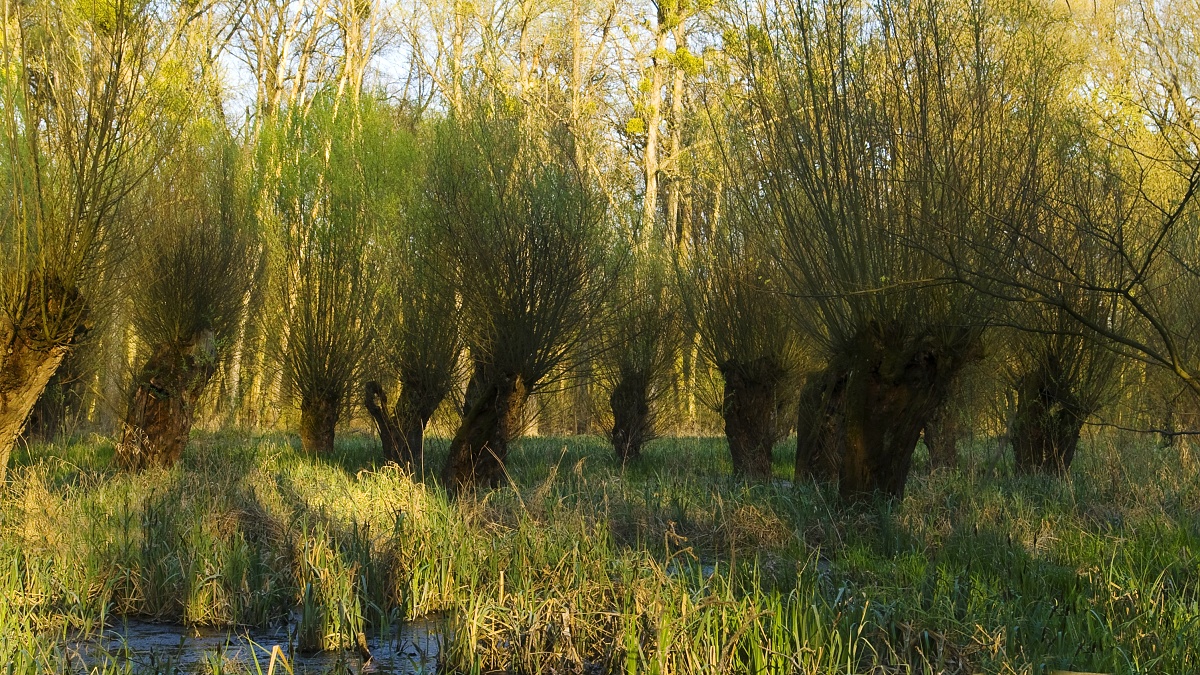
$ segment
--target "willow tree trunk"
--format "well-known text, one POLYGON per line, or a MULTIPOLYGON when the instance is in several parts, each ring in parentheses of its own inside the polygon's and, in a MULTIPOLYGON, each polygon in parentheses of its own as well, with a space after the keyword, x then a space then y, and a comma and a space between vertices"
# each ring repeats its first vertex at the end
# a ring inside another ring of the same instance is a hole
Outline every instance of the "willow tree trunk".
POLYGON ((217 361, 215 337, 211 332, 204 332, 182 349, 176 346, 161 346, 153 352, 137 377, 137 384, 123 424, 122 440, 117 449, 117 460, 127 468, 138 469, 150 466, 171 466, 178 462, 186 446, 194 418, 195 405, 215 372, 217 361))
POLYGON ((846 374, 831 370, 811 376, 801 390, 798 404, 797 425, 797 443, 794 473, 794 481, 832 481, 837 480, 844 451, 844 441, 841 421, 846 379, 846 374))
POLYGON ((27 282, 19 311, 12 317, 0 313, 0 482, 4 479, 11 452, 34 406, 53 376, 72 349, 89 330, 87 306, 80 292, 50 276, 32 275, 27 282))
POLYGON ((649 397, 649 377, 647 373, 624 373, 619 379, 609 398, 613 421, 611 433, 611 441, 618 459, 623 464, 639 460, 643 446, 653 435, 653 422, 651 416, 649 397))
POLYGON ((1012 440, 1016 470, 1022 474, 1041 473, 1063 475, 1067 474, 1076 451, 1082 428, 1088 414, 1075 396, 1036 383, 1021 389, 1013 423, 1012 440))
POLYGON ((508 374, 484 375, 478 369, 472 379, 476 382, 474 399, 462 420, 450 447, 449 454, 442 472, 442 482, 452 492, 481 487, 497 487, 503 479, 509 442, 519 433, 523 413, 529 394, 529 387, 520 375, 508 374))
POLYGON ((403 466, 411 462, 411 458, 405 455, 401 432, 395 416, 389 407, 387 397, 381 385, 373 380, 366 383, 364 404, 369 413, 376 422, 384 455, 387 459, 403 466))
POLYGON ((772 452, 774 444, 780 440, 783 432, 783 373, 760 362, 745 364, 733 360, 718 366, 724 378, 722 413, 734 471, 738 475, 755 479, 770 479, 772 471, 772 452))
POLYGON ((413 471, 422 474, 424 473, 424 433, 429 421, 436 410, 436 405, 431 408, 427 406, 420 406, 414 401, 406 401, 405 392, 401 390, 394 414, 400 435, 401 450, 410 463, 413 471))
POLYGON ((894 498, 902 498, 916 444, 927 421, 944 402, 954 378, 964 365, 978 354, 978 342, 970 332, 953 342, 935 343, 931 341, 906 348, 903 341, 876 331, 861 338, 846 370, 849 375, 844 396, 842 423, 845 448, 839 479, 839 491, 844 499, 858 499, 878 494, 894 498))
POLYGON ((890 382, 873 373, 866 373, 859 377, 854 377, 849 387, 843 420, 845 449, 838 490, 844 498, 855 499, 879 493, 894 498, 902 498, 914 451, 926 418, 934 406, 926 387, 907 382, 890 382))
POLYGON ((389 408, 385 392, 376 381, 367 382, 365 403, 368 411, 376 421, 385 455, 388 459, 415 472, 424 473, 424 431, 444 396, 443 394, 420 396, 415 386, 401 386, 394 409, 389 408))
POLYGON ((79 351, 75 350, 67 355, 44 389, 30 413, 22 433, 25 438, 38 438, 44 440, 52 440, 72 427, 81 412, 85 395, 84 375, 80 372, 79 351))
POLYGON ((310 455, 323 455, 332 453, 334 447, 335 431, 340 415, 340 397, 328 393, 302 395, 300 409, 301 414, 300 427, 300 436, 303 450, 310 455))
POLYGON ((43 349, 30 345, 19 337, 10 339, 0 365, 0 482, 4 479, 12 449, 32 409, 48 383, 70 350, 69 346, 58 345, 43 349))
POLYGON ((923 438, 929 453, 930 469, 950 469, 957 468, 959 462, 958 449, 958 443, 962 435, 956 409, 947 402, 934 411, 926 422, 923 431, 923 438))
POLYGON ((400 431, 401 448, 412 463, 414 471, 425 474, 425 430, 449 392, 444 383, 438 384, 438 380, 420 380, 417 374, 408 374, 407 381, 411 383, 409 387, 402 387, 396 397, 396 409, 393 413, 400 431))

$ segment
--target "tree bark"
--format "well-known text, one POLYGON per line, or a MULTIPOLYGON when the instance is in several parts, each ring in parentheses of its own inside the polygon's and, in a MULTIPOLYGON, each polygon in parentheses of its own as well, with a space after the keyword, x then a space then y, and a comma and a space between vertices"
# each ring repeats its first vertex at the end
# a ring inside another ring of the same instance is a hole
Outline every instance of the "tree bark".
POLYGON ((117 448, 117 460, 127 468, 136 470, 150 466, 172 466, 178 462, 187 443, 194 417, 195 405, 215 372, 217 363, 215 336, 209 331, 196 336, 183 350, 173 346, 161 346, 155 350, 138 375, 136 388, 123 423, 122 441, 117 448))
POLYGON ((39 397, 68 354, 90 329, 87 304, 77 289, 67 286, 51 275, 42 276, 36 274, 27 279, 21 305, 13 316, 0 314, 0 481, 4 480, 11 451, 39 397))
POLYGON ((649 376, 645 373, 626 373, 621 376, 609 397, 613 421, 611 433, 611 441, 618 460, 623 464, 636 461, 640 459, 643 446, 654 434, 648 393, 649 389, 649 376))
POLYGON ((65 358, 40 395, 26 422, 23 433, 26 438, 36 438, 48 441, 53 440, 66 431, 78 418, 82 411, 86 394, 85 375, 80 369, 78 351, 71 351, 65 358))
POLYGON ((855 500, 878 494, 897 499, 902 498, 914 450, 927 420, 944 402, 954 377, 978 351, 978 341, 971 332, 952 342, 936 343, 930 341, 905 348, 902 340, 890 339, 877 329, 862 335, 849 364, 842 419, 845 448, 839 478, 839 492, 844 499, 855 500))
POLYGON ((1040 473, 1065 476, 1068 472, 1078 445, 1082 427, 1088 415, 1076 396, 1052 385, 1050 377, 1041 374, 1029 379, 1020 389, 1017 409, 1013 425, 1012 442, 1017 473, 1028 474, 1040 473))
POLYGON ((442 472, 443 483, 452 493, 477 487, 496 487, 502 482, 509 443, 519 433, 524 407, 529 395, 528 386, 520 375, 508 373, 485 375, 478 366, 473 379, 480 383, 476 388, 477 396, 466 413, 452 442, 447 460, 442 472))
POLYGON ((4 480, 11 451, 32 409, 53 375, 69 352, 69 346, 61 345, 40 349, 24 343, 18 337, 18 343, 10 346, 0 367, 0 481, 4 480))
POLYGON ((785 405, 781 388, 785 374, 764 359, 745 364, 732 360, 718 366, 725 380, 723 393, 722 412, 725 423, 725 430, 735 474, 752 479, 768 480, 772 472, 772 449, 782 436, 785 405))
POLYGON ((307 394, 302 396, 300 408, 301 415, 300 434, 303 450, 310 455, 327 455, 333 452, 336 426, 340 416, 340 404, 339 397, 329 394, 307 394))
POLYGON ((395 407, 389 409, 386 394, 377 381, 367 382, 365 403, 368 411, 377 422, 385 457, 415 472, 424 473, 424 430, 444 396, 438 395, 421 396, 414 381, 410 379, 414 383, 407 386, 402 385, 398 393, 395 407))
POLYGON ((958 443, 962 435, 956 410, 948 401, 935 410, 926 423, 923 430, 923 438, 929 453, 930 469, 950 469, 957 468, 959 463, 958 448, 958 443))
POLYGON ((839 490, 843 497, 852 500, 876 494, 897 498, 902 497, 913 454, 926 417, 933 407, 928 386, 923 383, 897 382, 889 381, 876 373, 865 373, 852 379, 848 392, 844 421, 845 453, 840 473, 839 490))
POLYGON ((411 457, 406 457, 404 453, 405 446, 399 426, 392 411, 389 409, 387 397, 381 385, 376 380, 366 382, 364 405, 376 423, 380 436, 384 457, 403 466, 411 462, 411 457))
POLYGON ((420 474, 424 473, 424 431, 433 412, 415 411, 412 407, 403 405, 404 393, 402 389, 394 414, 400 434, 401 450, 408 459, 413 471, 420 474))
POLYGON ((794 481, 832 481, 837 480, 844 450, 844 438, 842 432, 842 420, 846 374, 832 369, 811 376, 801 390, 797 418, 797 444, 794 474, 794 481))

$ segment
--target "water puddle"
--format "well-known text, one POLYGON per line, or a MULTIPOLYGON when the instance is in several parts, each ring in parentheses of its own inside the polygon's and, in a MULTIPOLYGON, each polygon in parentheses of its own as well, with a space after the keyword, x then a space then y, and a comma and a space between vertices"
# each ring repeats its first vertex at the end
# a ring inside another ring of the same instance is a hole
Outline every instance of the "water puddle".
POLYGON ((73 650, 87 670, 107 665, 138 673, 153 673, 165 675, 193 675, 201 673, 267 673, 274 657, 274 673, 287 673, 289 667, 295 674, 356 673, 376 673, 386 675, 419 675, 435 673, 442 638, 437 624, 433 621, 404 624, 391 634, 373 636, 366 640, 369 658, 358 650, 304 654, 297 652, 291 624, 265 630, 238 628, 191 628, 176 624, 160 624, 120 618, 100 636, 75 644, 73 650))

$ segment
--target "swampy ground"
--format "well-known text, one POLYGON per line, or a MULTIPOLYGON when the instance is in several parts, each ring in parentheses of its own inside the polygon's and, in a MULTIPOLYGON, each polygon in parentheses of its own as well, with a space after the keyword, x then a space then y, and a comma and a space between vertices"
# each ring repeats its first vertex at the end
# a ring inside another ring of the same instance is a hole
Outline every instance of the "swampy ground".
MULTIPOLYGON (((1185 444, 1162 448, 1143 439, 1090 438, 1067 480, 1015 476, 994 442, 967 448, 960 470, 929 472, 921 450, 903 502, 844 506, 830 487, 791 484, 791 447, 776 448, 773 483, 743 483, 732 478, 723 439, 662 439, 650 445, 641 464, 621 468, 603 439, 525 438, 512 453, 507 487, 450 501, 434 482, 383 464, 375 439, 341 438, 332 457, 305 457, 289 436, 195 435, 179 468, 128 474, 114 467, 110 442, 92 437, 22 449, 0 497, 0 657, 9 672, 168 672, 171 666, 115 657, 96 659, 123 620, 182 624, 197 632, 230 629, 276 634, 296 653, 345 654, 326 670, 358 673, 357 636, 396 636, 412 625, 437 626, 439 672, 854 673, 1042 673, 1060 669, 1113 673, 1200 673, 1200 451, 1185 444)), ((212 659, 200 672, 266 672, 268 659, 212 659)), ((429 466, 439 467, 446 443, 431 441, 429 466)))

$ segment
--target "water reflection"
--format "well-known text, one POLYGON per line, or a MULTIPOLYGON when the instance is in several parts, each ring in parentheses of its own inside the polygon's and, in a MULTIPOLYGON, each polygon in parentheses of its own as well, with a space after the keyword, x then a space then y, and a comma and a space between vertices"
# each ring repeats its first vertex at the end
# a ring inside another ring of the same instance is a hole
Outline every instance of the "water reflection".
POLYGON ((108 665, 127 672, 173 675, 219 672, 267 672, 274 658, 274 673, 288 672, 313 674, 338 673, 376 673, 390 675, 418 675, 435 673, 442 638, 438 625, 433 621, 404 624, 390 634, 365 637, 366 652, 359 650, 305 654, 295 648, 294 625, 290 624, 267 630, 191 628, 176 624, 162 624, 122 619, 112 625, 100 636, 75 645, 74 651, 87 670, 108 665))

